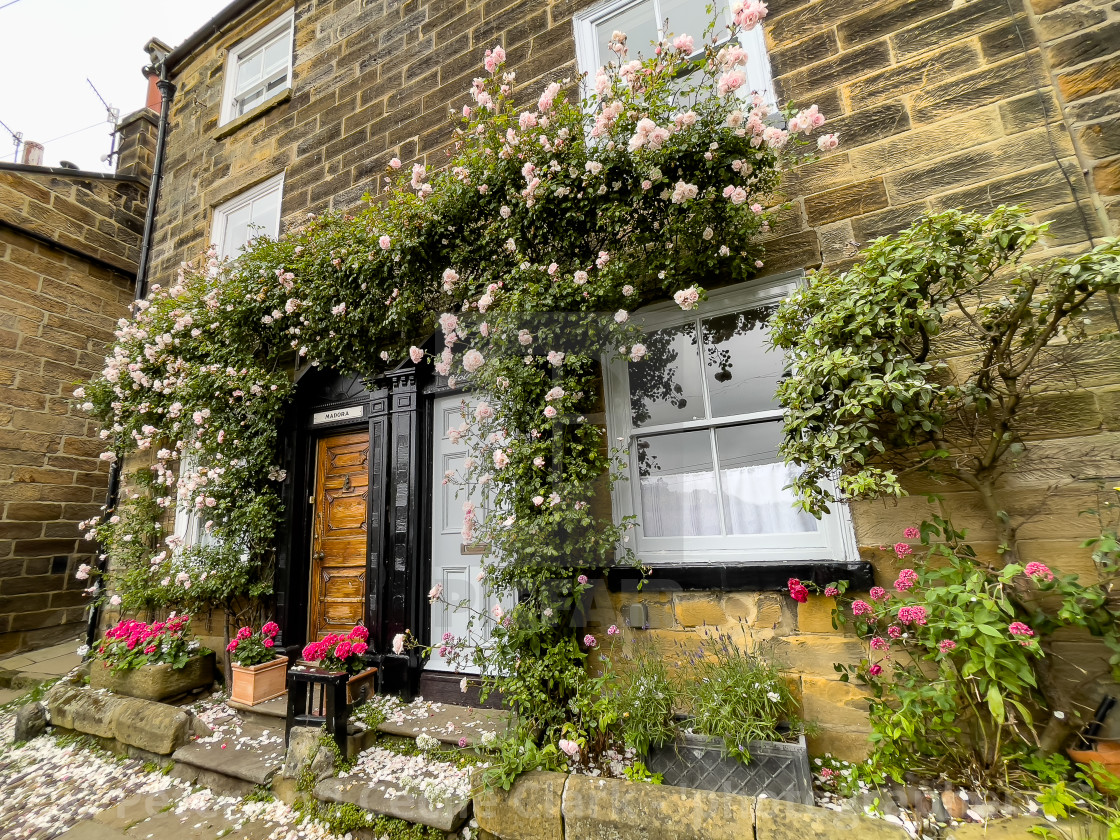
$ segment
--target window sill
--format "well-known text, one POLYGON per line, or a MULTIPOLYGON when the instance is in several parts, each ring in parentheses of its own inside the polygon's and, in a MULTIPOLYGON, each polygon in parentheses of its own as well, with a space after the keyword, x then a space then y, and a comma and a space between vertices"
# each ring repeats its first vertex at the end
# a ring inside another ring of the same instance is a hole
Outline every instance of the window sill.
MULTIPOLYGON (((668 591, 785 591, 789 578, 796 578, 822 586, 842 579, 849 581, 849 591, 866 591, 874 585, 873 569, 869 562, 804 561, 800 562, 769 562, 719 566, 679 565, 660 565, 650 569, 641 592, 668 591)), ((638 570, 630 568, 614 568, 607 571, 606 580, 610 592, 635 592, 642 575, 638 570)))
POLYGON ((236 132, 249 123, 254 121, 267 112, 291 99, 292 95, 292 88, 288 87, 244 114, 220 126, 213 135, 215 140, 222 139, 236 132))

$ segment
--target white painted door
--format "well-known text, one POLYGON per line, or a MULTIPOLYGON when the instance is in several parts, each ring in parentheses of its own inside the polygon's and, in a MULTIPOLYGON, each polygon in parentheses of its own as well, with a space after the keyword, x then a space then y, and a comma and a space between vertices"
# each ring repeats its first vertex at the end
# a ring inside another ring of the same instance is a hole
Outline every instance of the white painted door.
MULTIPOLYGON (((478 669, 466 663, 452 663, 440 655, 438 649, 445 633, 477 643, 483 642, 494 619, 493 608, 500 600, 487 595, 485 584, 480 580, 485 548, 463 540, 464 503, 471 501, 478 505, 481 495, 474 489, 445 479, 449 472, 462 476, 468 452, 465 443, 453 443, 449 431, 464 423, 463 410, 473 411, 473 404, 461 395, 436 398, 434 405, 432 476, 433 492, 431 546, 431 585, 443 584, 443 597, 431 607, 431 643, 435 648, 426 667, 432 670, 478 673, 478 669)), ((485 514, 480 510, 477 515, 480 519, 485 514)))

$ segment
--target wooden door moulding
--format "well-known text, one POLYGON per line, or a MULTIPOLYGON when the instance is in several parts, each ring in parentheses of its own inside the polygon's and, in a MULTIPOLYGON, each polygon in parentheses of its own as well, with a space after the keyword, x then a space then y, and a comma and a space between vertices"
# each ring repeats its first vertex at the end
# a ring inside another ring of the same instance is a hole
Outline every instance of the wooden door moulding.
POLYGON ((367 429, 318 438, 316 445, 314 496, 310 549, 311 553, 308 612, 308 639, 318 639, 330 632, 346 632, 355 625, 365 621, 367 571, 370 439, 367 429))

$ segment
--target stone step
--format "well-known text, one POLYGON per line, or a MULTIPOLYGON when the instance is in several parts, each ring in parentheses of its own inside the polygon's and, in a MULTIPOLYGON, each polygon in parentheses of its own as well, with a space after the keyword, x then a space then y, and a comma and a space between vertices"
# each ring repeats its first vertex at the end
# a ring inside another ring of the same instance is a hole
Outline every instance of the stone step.
POLYGON ((455 831, 469 818, 471 810, 471 799, 448 803, 440 807, 435 807, 422 796, 406 792, 385 783, 366 783, 350 778, 329 778, 321 781, 314 787, 313 796, 320 801, 343 804, 349 803, 369 812, 435 828, 447 832, 455 831))
POLYGON ((175 777, 211 788, 217 793, 245 795, 256 786, 267 786, 283 764, 285 755, 283 723, 264 726, 232 715, 228 718, 211 722, 215 732, 207 737, 198 739, 174 752, 172 756, 175 766, 172 773, 175 777))
POLYGON ((93 821, 83 821, 58 836, 59 840, 129 840, 128 836, 118 829, 93 821))
POLYGON ((287 697, 286 692, 283 696, 254 705, 244 704, 231 699, 225 701, 227 706, 237 711, 242 720, 253 722, 266 727, 276 727, 283 728, 287 712, 287 697))
POLYGON ((431 703, 422 706, 409 705, 379 725, 378 730, 386 734, 414 738, 420 734, 425 733, 448 745, 458 746, 460 739, 465 737, 469 746, 479 746, 484 732, 491 731, 500 737, 509 725, 510 716, 507 711, 474 708, 437 703, 431 703))

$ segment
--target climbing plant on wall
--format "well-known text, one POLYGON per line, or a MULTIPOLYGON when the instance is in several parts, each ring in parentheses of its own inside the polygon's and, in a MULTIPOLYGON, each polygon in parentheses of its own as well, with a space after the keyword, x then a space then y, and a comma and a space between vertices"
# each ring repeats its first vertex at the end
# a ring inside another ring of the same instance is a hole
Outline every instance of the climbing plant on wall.
MULTIPOLYGON (((636 361, 647 351, 629 313, 643 303, 671 297, 685 311, 701 304, 704 284, 746 281, 765 266, 758 236, 768 228, 763 206, 775 203, 780 170, 795 160, 824 118, 815 108, 778 113, 759 95, 744 95, 746 54, 734 36, 765 15, 764 3, 737 4, 733 31, 704 33, 705 49, 694 59, 695 40, 685 34, 655 46, 649 59, 631 58, 623 32, 609 44, 617 59, 586 82, 588 98, 572 99, 573 80, 553 81, 526 103, 500 47, 489 51, 456 124, 454 158, 439 174, 393 160, 394 185, 359 214, 313 216, 275 241, 260 241, 235 261, 188 266, 138 305, 132 321, 122 321, 106 369, 81 395, 105 426, 109 460, 139 454, 129 490, 108 520, 86 523, 112 559, 108 574, 128 607, 215 602, 268 592, 272 541, 278 517, 276 430, 293 390, 286 373, 295 359, 371 377, 407 361, 433 363, 436 373, 471 391, 474 402, 455 431, 472 448, 465 472, 446 479, 479 489, 481 502, 464 504, 464 538, 491 545, 486 584, 495 592, 519 591, 517 607, 487 619, 495 644, 471 652, 494 673, 505 696, 523 712, 523 737, 545 748, 574 716, 569 702, 585 696, 585 651, 596 642, 574 628, 588 575, 626 558, 629 522, 615 522, 596 500, 622 475, 621 464, 601 425, 601 360, 617 354, 636 361), (185 547, 165 531, 171 510, 192 510, 206 538, 185 547)), ((561 761, 554 749, 524 763, 561 761)), ((836 135, 822 135, 818 147, 834 148, 836 135)))

